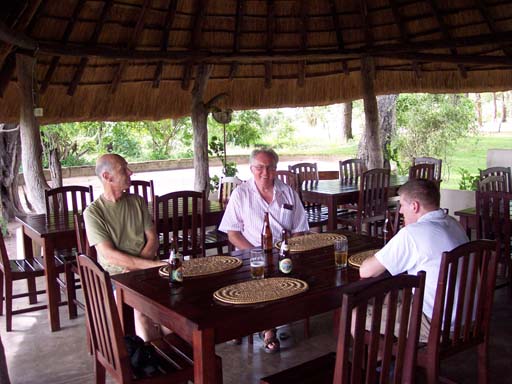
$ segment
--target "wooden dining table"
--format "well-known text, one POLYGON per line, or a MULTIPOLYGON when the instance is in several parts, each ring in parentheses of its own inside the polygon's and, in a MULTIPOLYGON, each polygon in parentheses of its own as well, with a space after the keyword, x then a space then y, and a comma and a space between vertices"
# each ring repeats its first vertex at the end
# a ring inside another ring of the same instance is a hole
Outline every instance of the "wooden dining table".
MULTIPOLYGON (((192 345, 194 360, 194 380, 195 384, 216 382, 215 367, 215 345, 233 339, 339 308, 341 304, 342 293, 349 287, 359 281, 359 271, 352 267, 337 270, 334 265, 333 246, 326 247, 300 253, 292 253, 293 270, 290 276, 307 282, 309 288, 305 293, 279 300, 251 305, 231 305, 218 302, 213 296, 214 291, 232 284, 250 280, 249 251, 236 251, 232 255, 242 259, 242 266, 237 269, 214 275, 186 279, 179 288, 169 286, 168 279, 160 276, 157 268, 136 271, 112 276, 116 289, 117 303, 125 334, 134 334, 133 308, 140 311, 158 323, 172 330, 192 345)), ((342 232, 347 236, 349 244, 349 255, 382 246, 381 240, 349 232, 342 232)), ((276 268, 278 254, 276 249, 272 254, 267 256, 266 277, 284 276, 276 268)))
MULTIPOLYGON (((33 255, 33 242, 41 248, 44 261, 45 275, 45 282, 47 295, 49 323, 51 332, 60 330, 60 325, 59 306, 61 303, 61 298, 59 288, 56 282, 57 277, 57 273, 54 261, 54 251, 60 249, 69 249, 76 248, 76 238, 74 226, 74 218, 72 213, 65 215, 55 215, 37 214, 17 215, 16 220, 22 224, 23 240, 26 258, 31 258, 33 255)), ((214 225, 219 224, 224 211, 223 207, 218 201, 210 201, 206 204, 205 225, 214 225)), ((76 312, 76 308, 70 312, 72 313, 76 312)), ((30 291, 36 287, 29 287, 30 291)))
MULTIPOLYGON (((337 227, 337 205, 356 203, 358 202, 359 190, 359 184, 350 184, 342 183, 340 179, 336 180, 320 180, 312 182, 307 182, 303 184, 301 191, 303 200, 312 203, 324 205, 328 208, 328 215, 327 230, 335 230, 337 227)), ((408 181, 408 176, 401 176, 391 175, 390 180, 390 185, 388 191, 388 196, 391 197, 396 195, 399 188, 408 181)))

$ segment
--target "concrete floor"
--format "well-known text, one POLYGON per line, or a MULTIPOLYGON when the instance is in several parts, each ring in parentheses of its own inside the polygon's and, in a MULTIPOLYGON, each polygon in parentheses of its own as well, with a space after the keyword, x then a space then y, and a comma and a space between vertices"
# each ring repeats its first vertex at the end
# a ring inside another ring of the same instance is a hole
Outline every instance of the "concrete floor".
MULTIPOLYGON (((49 331, 46 311, 35 312, 14 316, 13 332, 5 333, 5 316, 0 317, 0 333, 6 352, 10 377, 13 384, 24 383, 94 383, 92 359, 87 353, 85 340, 84 316, 82 312, 77 319, 69 320, 65 307, 60 307, 62 329, 54 334, 49 331)), ((303 338, 303 327, 301 321, 288 328, 293 338, 283 343, 283 350, 278 355, 269 355, 263 352, 261 342, 256 335, 254 345, 249 345, 246 338, 240 346, 224 344, 217 346, 217 352, 223 359, 224 383, 257 383, 259 378, 318 356, 335 349, 335 341, 332 335, 332 314, 325 314, 311 319, 311 337, 307 340, 303 338)), ((512 383, 509 375, 512 352, 512 302, 504 289, 496 291, 492 325, 492 332, 490 353, 491 383, 512 383)), ((460 383, 476 383, 476 353, 467 352, 453 358, 442 365, 443 372, 460 383)))

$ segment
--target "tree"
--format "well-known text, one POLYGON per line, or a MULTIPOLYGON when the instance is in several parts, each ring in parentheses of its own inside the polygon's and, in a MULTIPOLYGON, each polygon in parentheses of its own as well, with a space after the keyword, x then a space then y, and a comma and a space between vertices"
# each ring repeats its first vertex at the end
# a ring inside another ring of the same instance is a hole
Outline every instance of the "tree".
POLYGON ((191 120, 188 116, 187 118, 173 119, 158 121, 144 121, 137 123, 141 129, 149 134, 151 141, 151 146, 149 155, 151 159, 157 160, 170 158, 172 150, 178 151, 184 147, 190 147, 192 139, 192 125, 191 120))
POLYGON ((6 222, 16 214, 23 211, 18 192, 18 172, 21 161, 21 146, 19 126, 14 124, 0 124, 0 195, 1 211, 0 220, 3 216, 6 222))
POLYGON ((346 143, 350 140, 353 139, 352 126, 352 118, 353 106, 352 102, 348 102, 343 104, 343 109, 342 132, 342 143, 346 143))
MULTIPOLYGON (((262 128, 263 126, 260 114, 255 110, 233 111, 231 122, 225 125, 226 129, 226 142, 235 145, 243 147, 249 147, 258 142, 261 137, 262 128)), ((210 139, 215 136, 218 137, 223 137, 223 124, 216 122, 213 118, 209 118, 208 123, 210 139)))

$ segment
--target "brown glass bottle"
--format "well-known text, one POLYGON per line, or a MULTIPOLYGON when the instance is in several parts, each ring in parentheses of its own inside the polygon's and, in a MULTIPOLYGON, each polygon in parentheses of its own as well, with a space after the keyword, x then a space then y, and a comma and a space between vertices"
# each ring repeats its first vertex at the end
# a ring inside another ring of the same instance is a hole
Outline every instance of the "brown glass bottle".
POLYGON ((292 260, 290 256, 290 251, 288 241, 287 231, 283 228, 282 235, 281 244, 279 254, 279 270, 281 273, 288 274, 292 272, 293 266, 292 260))
POLYGON ((180 286, 183 281, 183 270, 181 256, 179 252, 175 252, 174 248, 170 251, 169 262, 169 284, 171 287, 180 286))
POLYGON ((265 253, 270 253, 272 252, 273 244, 272 233, 269 220, 269 213, 265 211, 264 221, 261 236, 261 246, 265 253))

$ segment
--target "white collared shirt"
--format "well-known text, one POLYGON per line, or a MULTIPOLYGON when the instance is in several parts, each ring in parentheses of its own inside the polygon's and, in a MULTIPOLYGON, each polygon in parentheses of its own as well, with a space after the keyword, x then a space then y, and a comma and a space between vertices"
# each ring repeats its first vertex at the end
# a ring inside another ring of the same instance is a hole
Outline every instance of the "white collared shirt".
POLYGON ((281 240, 281 233, 283 228, 295 233, 309 230, 306 213, 298 195, 293 189, 278 179, 274 179, 273 197, 270 204, 266 202, 259 192, 256 186, 253 177, 246 182, 236 188, 233 192, 231 196, 218 230, 225 232, 232 231, 239 231, 249 242, 255 246, 261 246, 261 234, 265 212, 269 212, 270 224, 274 242, 281 240), (291 206, 291 210, 284 208, 285 203, 291 206))

